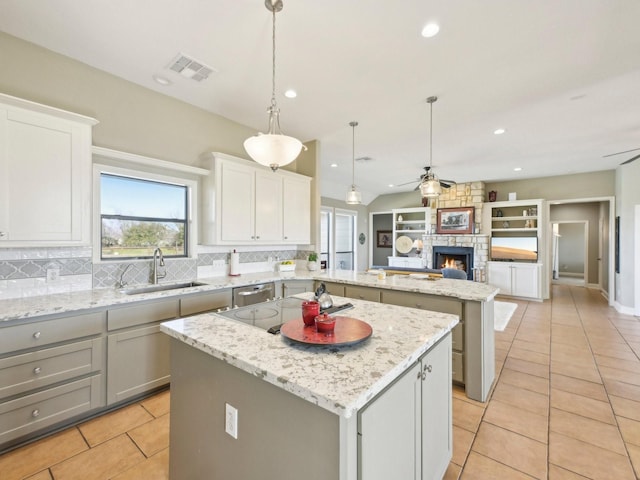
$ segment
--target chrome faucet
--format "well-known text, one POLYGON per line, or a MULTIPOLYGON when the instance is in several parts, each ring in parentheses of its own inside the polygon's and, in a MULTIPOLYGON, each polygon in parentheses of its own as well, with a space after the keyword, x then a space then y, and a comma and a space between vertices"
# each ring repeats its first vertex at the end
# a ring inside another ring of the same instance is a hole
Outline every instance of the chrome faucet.
POLYGON ((159 279, 166 277, 166 268, 163 273, 159 274, 158 271, 158 267, 165 267, 164 258, 161 250, 159 247, 154 250, 153 256, 152 271, 152 283, 157 284, 159 279))

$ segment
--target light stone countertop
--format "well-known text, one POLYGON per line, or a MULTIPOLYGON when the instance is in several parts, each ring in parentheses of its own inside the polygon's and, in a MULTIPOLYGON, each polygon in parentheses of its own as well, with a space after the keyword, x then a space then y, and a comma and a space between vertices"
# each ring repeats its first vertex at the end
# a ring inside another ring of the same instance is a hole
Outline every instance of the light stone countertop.
POLYGON ((384 280, 377 280, 377 276, 373 274, 343 270, 326 272, 299 270, 285 273, 267 272, 247 274, 237 277, 224 276, 200 279, 196 281, 207 284, 202 286, 132 295, 127 295, 114 288, 105 288, 48 295, 0 300, 0 323, 46 315, 78 312, 83 310, 103 308, 135 302, 217 290, 272 281, 301 280, 316 280, 429 294, 459 298, 460 300, 486 301, 493 299, 499 290, 492 286, 486 284, 462 280, 440 279, 433 281, 401 275, 389 276, 384 280))
MULTIPOLYGON (((339 297, 333 297, 337 303, 350 302, 355 306, 344 315, 362 320, 372 325, 373 333, 370 338, 357 345, 346 347, 335 347, 293 344, 279 335, 272 335, 263 330, 211 313, 161 323, 161 330, 174 338, 327 410, 347 418, 351 416, 405 371, 458 323, 458 317, 454 315, 339 297)), ((312 298, 312 293, 296 295, 300 298, 312 298)))

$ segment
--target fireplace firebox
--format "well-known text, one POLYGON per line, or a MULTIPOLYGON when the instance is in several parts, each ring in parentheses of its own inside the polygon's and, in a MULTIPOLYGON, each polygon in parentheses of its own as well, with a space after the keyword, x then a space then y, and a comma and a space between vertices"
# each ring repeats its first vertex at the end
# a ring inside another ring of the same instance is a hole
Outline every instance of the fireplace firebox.
POLYGON ((474 247, 443 246, 433 246, 432 256, 433 262, 432 269, 455 268, 466 271, 468 281, 469 280, 473 280, 474 247))

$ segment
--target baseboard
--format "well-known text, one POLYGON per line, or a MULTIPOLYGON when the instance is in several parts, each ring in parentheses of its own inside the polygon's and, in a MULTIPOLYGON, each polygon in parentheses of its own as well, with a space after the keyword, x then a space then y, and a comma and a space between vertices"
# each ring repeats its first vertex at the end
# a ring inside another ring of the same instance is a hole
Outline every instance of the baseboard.
POLYGON ((629 307, 619 304, 618 302, 614 302, 613 307, 620 313, 634 316, 634 309, 633 307, 629 307))

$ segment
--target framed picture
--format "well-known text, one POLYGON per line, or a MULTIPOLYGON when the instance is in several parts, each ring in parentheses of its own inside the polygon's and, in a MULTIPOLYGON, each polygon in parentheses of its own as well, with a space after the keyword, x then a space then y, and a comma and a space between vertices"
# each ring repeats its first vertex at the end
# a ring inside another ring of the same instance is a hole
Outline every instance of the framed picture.
POLYGON ((437 208, 437 217, 436 234, 472 234, 474 227, 474 207, 461 207, 457 208, 437 208))
POLYGON ((392 248, 392 232, 389 230, 378 230, 376 235, 377 241, 377 247, 382 248, 392 248))

